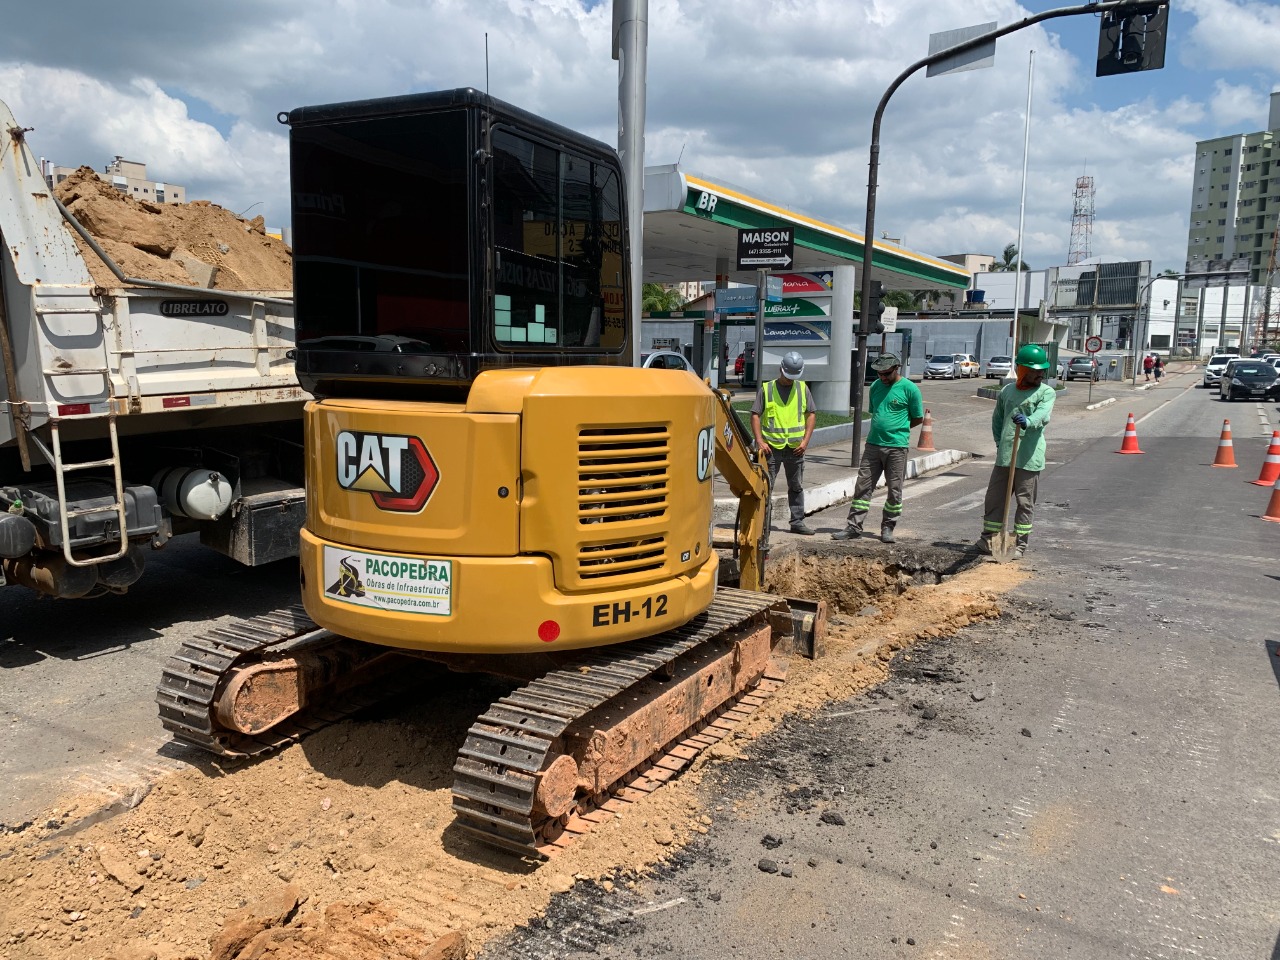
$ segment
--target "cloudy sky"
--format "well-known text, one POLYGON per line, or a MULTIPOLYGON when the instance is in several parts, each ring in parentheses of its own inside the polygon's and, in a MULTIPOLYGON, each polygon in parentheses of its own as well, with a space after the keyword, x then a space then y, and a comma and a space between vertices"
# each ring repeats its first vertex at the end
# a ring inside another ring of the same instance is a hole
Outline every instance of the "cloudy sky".
MULTIPOLYGON (((140 0, 113 6, 66 0, 56 9, 10 4, 0 36, 0 94, 28 134, 33 151, 60 164, 102 167, 116 154, 148 163, 149 174, 277 227, 288 223, 287 133, 274 117, 297 106, 486 83, 485 34, 489 37, 489 84, 493 95, 612 143, 616 141, 616 63, 610 58, 611 0, 224 0, 208 5, 140 0)), ((1121 77, 1094 78, 1098 22, 1092 15, 1055 20, 1000 40, 994 69, 906 82, 889 104, 883 128, 877 229, 925 253, 999 252, 1017 233, 1028 53, 1036 51, 1024 251, 1034 268, 1066 262, 1074 185, 1081 173, 1096 178, 1096 214, 1091 252, 1181 269, 1184 259, 1194 146, 1196 140, 1266 127, 1269 93, 1279 89, 1280 7, 1272 0, 1174 0, 1165 70, 1121 77)), ((1065 4, 1028 0, 650 0, 647 164, 672 162, 861 233, 870 122, 875 105, 892 77, 927 52, 928 34, 992 20, 1004 25, 1065 4)))

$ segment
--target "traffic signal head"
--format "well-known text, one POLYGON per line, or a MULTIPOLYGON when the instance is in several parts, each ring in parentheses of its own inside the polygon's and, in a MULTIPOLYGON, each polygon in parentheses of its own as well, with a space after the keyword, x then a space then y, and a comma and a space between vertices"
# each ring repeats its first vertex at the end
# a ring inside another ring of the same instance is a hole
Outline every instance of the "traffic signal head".
POLYGON ((1157 3, 1136 1, 1104 12, 1101 19, 1096 77, 1163 68, 1169 11, 1168 2, 1157 3))
POLYGON ((872 280, 870 284, 870 302, 861 313, 863 329, 868 333, 883 334, 885 329, 881 318, 885 311, 885 306, 882 301, 883 291, 883 283, 878 280, 872 280))

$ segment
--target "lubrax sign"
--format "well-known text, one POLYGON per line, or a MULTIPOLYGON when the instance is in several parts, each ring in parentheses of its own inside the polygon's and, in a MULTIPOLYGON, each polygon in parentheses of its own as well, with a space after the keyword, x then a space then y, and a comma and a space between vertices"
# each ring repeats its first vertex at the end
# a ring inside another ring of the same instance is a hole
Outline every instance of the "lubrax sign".
POLYGON ((211 300, 191 299, 189 300, 164 300, 160 302, 160 312, 162 316, 171 317, 217 317, 226 316, 229 312, 229 304, 223 300, 211 300))
POLYGON ((746 270, 777 267, 782 268, 790 267, 793 262, 794 242, 794 233, 792 227, 777 227, 777 228, 743 229, 738 230, 737 270, 746 270))

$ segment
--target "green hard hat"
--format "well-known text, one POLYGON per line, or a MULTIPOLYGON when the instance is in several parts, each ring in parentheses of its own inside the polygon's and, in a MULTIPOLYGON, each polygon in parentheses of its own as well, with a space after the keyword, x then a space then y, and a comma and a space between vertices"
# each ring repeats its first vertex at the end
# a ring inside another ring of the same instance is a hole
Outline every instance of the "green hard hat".
POLYGON ((1036 344, 1028 344, 1020 348, 1016 357, 1016 365, 1039 370, 1045 370, 1049 368, 1048 356, 1044 348, 1036 344))

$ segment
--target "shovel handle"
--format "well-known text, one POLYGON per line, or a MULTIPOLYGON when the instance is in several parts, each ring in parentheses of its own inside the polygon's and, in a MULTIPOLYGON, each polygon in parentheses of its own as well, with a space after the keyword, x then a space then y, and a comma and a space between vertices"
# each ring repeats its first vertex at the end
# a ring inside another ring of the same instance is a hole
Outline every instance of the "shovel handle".
POLYGON ((1014 483, 1016 466, 1016 459, 1020 435, 1021 426, 1015 423, 1015 430, 1013 439, 1005 497, 1001 520, 1001 536, 1002 542, 1006 535, 1008 515, 1014 483))

